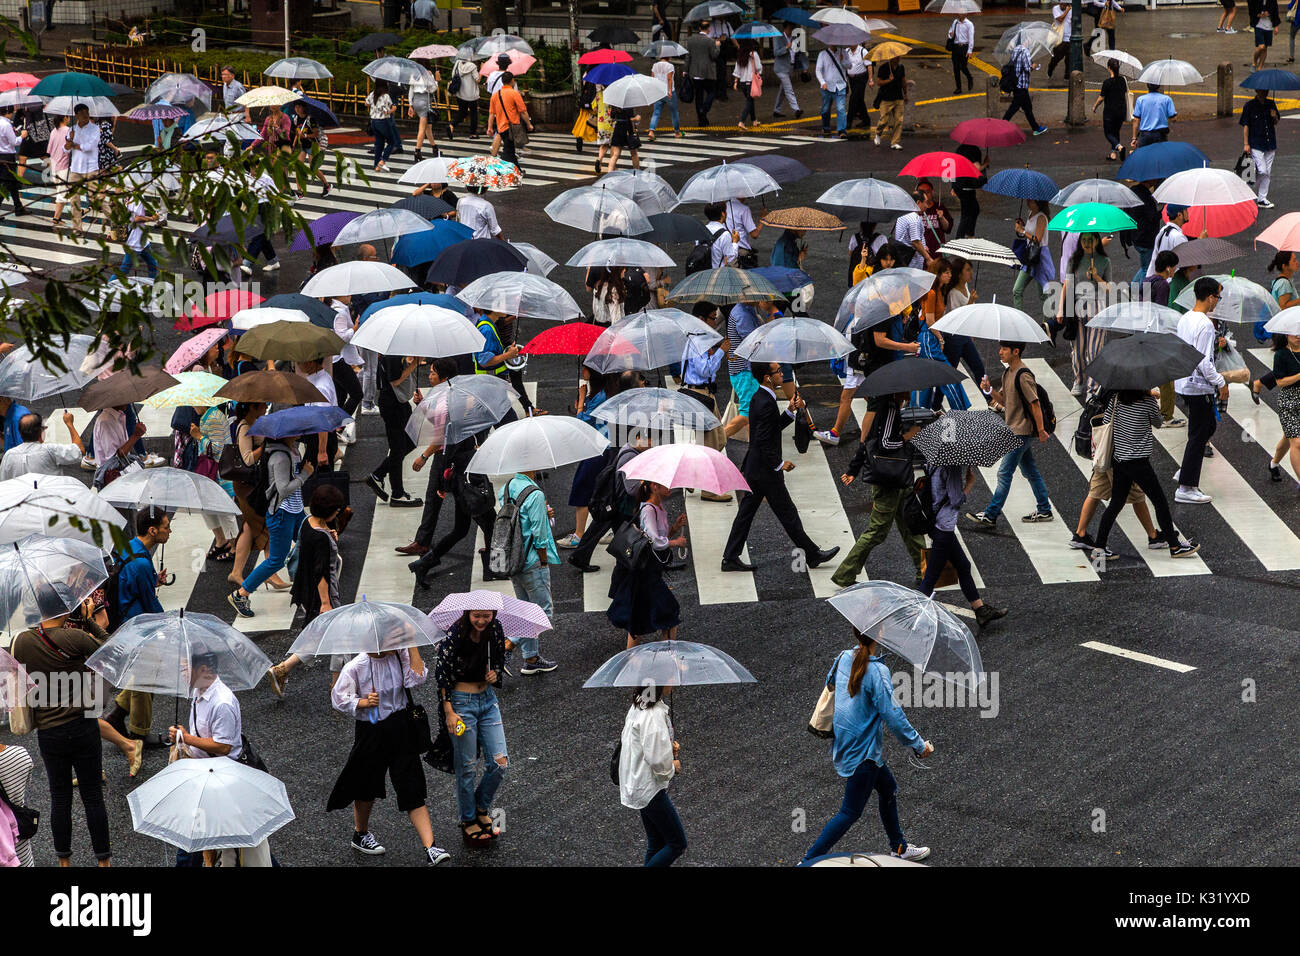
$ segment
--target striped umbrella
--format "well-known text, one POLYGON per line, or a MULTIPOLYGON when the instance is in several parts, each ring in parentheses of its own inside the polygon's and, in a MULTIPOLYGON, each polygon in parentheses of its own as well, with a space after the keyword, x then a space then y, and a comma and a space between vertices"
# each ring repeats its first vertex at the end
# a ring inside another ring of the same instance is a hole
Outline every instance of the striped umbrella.
POLYGON ((473 610, 493 611, 507 638, 514 640, 525 638, 534 638, 553 626, 539 605, 493 591, 479 589, 470 592, 448 595, 434 608, 429 612, 429 617, 437 627, 448 633, 465 612, 473 610))
POLYGON ((939 254, 950 256, 958 256, 969 261, 991 263, 1018 267, 1021 263, 1010 248, 988 240, 973 238, 951 240, 938 249, 939 254))
POLYGON ((768 281, 747 271, 730 267, 722 267, 717 269, 700 271, 688 276, 675 286, 668 300, 674 303, 693 303, 705 301, 721 305, 727 304, 763 302, 784 299, 783 295, 768 281))
POLYGON ((165 103, 146 103, 135 107, 122 114, 123 118, 130 120, 144 122, 150 122, 154 120, 178 119, 189 114, 189 110, 179 106, 175 106, 165 103))
POLYGON ((963 410, 950 410, 919 432, 912 440, 913 446, 922 453, 930 466, 958 466, 991 467, 1019 445, 1019 439, 1011 430, 1000 415, 990 408, 963 410))

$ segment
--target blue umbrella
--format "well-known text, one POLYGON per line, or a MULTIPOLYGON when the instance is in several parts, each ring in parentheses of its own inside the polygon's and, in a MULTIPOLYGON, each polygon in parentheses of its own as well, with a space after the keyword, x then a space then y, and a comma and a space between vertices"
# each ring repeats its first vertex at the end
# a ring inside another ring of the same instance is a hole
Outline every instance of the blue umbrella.
POLYGON ((360 317, 359 324, 364 324, 373 314, 381 309, 393 306, 416 304, 441 306, 455 311, 472 319, 474 313, 471 307, 458 298, 444 293, 417 292, 397 295, 374 303, 366 308, 360 317))
POLYGON ((408 268, 431 263, 446 249, 458 243, 471 239, 474 232, 462 223, 450 220, 434 220, 431 229, 406 234, 400 237, 395 245, 392 257, 393 264, 408 268))
POLYGON ((289 247, 290 251, 305 251, 317 246, 326 246, 331 244, 344 226, 361 214, 354 212, 333 212, 317 218, 310 223, 311 236, 309 237, 306 229, 300 230, 289 247))
POLYGON ((1249 76, 1239 85, 1243 88, 1255 90, 1274 90, 1291 91, 1300 90, 1300 76, 1292 72, 1280 69, 1258 70, 1249 76))
POLYGON ((299 293, 282 293, 269 297, 258 305, 262 308, 276 308, 298 310, 306 314, 312 324, 322 328, 333 329, 335 313, 331 307, 317 299, 310 298, 299 293))
POLYGON ((250 435, 281 439, 334 431, 352 420, 343 409, 336 406, 311 405, 292 407, 262 416, 249 430, 250 435))
POLYGON ((497 272, 524 272, 529 262, 524 254, 506 241, 497 239, 472 239, 457 243, 443 250, 432 263, 426 276, 426 282, 463 287, 479 277, 497 272))
POLYGON ((1059 191, 1059 186, 1049 177, 1033 169, 1004 169, 991 176, 983 189, 989 193, 1021 199, 1033 199, 1041 201, 1050 201, 1059 191))
POLYGON ((636 73, 633 69, 624 64, 607 63, 599 65, 588 71, 583 78, 585 82, 603 86, 607 86, 616 80, 636 73))
POLYGON ((810 27, 818 23, 812 16, 810 12, 797 7, 791 7, 787 6, 779 9, 769 17, 772 20, 788 22, 810 27))
POLYGON ((761 276, 766 279, 781 292, 787 294, 813 282, 812 277, 800 269, 781 267, 769 266, 748 270, 751 274, 761 276))
POLYGON ((340 125, 337 117, 324 102, 303 96, 293 103, 294 107, 299 103, 306 104, 308 115, 318 127, 334 128, 340 125))
POLYGON ((1167 141, 1149 145, 1135 150, 1120 167, 1115 178, 1119 180, 1144 181, 1162 180, 1178 172, 1208 166, 1210 161, 1206 155, 1190 143, 1175 141, 1167 141))
POLYGON ((766 38, 773 38, 781 35, 781 31, 769 24, 761 21, 752 21, 744 24, 734 32, 734 38, 738 40, 746 39, 755 40, 766 38))

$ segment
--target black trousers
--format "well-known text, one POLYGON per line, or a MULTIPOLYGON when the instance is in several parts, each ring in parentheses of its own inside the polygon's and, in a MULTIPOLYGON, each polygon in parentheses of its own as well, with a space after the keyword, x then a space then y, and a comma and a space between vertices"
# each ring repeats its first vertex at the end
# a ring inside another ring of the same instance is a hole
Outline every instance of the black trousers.
POLYGON ((444 499, 438 495, 436 488, 440 476, 435 471, 431 460, 424 466, 429 469, 428 483, 426 489, 420 524, 418 528, 414 539, 415 543, 427 547, 431 546, 444 499))
POLYGON ((14 203, 15 215, 23 215, 23 204, 21 198, 21 185, 14 173, 14 164, 15 158, 13 154, 0 157, 0 186, 8 192, 14 203))
POLYGON ((1004 120, 1009 120, 1019 111, 1023 110, 1026 120, 1032 129, 1039 129, 1039 124, 1034 115, 1030 93, 1027 88, 1018 88, 1013 91, 1011 103, 1003 117, 1004 120))
POLYGON ((1096 540, 1098 547, 1105 547, 1112 526, 1125 505, 1132 486, 1137 483, 1154 507, 1161 535, 1171 548, 1179 546, 1180 542, 1172 520, 1171 510, 1160 483, 1148 458, 1128 460, 1114 459, 1111 498, 1101 519, 1096 540))
POLYGON ((1103 130, 1106 140, 1113 150, 1121 146, 1122 127, 1125 117, 1123 113, 1113 113, 1103 110, 1103 130))
POLYGON ((521 170, 524 168, 521 165, 517 154, 517 150, 508 128, 501 133, 501 147, 499 153, 501 158, 505 161, 513 164, 521 170))
MULTIPOLYGON (((477 517, 472 517, 456 500, 454 524, 450 532, 437 542, 436 546, 419 560, 422 565, 430 568, 458 543, 470 533, 472 527, 475 523, 483 531, 485 542, 490 542, 492 534, 492 527, 495 520, 495 511, 491 509, 477 517)), ((483 555, 484 567, 487 567, 486 555, 483 555)))
POLYGON ((868 77, 865 72, 860 74, 851 75, 847 77, 849 83, 846 128, 852 126, 860 116, 864 126, 869 124, 868 110, 865 101, 865 92, 867 88, 868 77))
POLYGON ((380 392, 378 405, 384 425, 388 448, 387 455, 372 474, 380 481, 387 476, 391 496, 402 497, 405 493, 403 478, 403 460, 415 447, 405 429, 411 414, 411 406, 407 403, 399 403, 392 396, 391 390, 385 387, 380 392))
POLYGON ((101 777, 102 767, 102 753, 98 722, 88 718, 78 718, 66 724, 37 731, 38 747, 46 769, 51 796, 50 825, 56 856, 67 859, 72 853, 72 820, 73 776, 77 777, 93 850, 98 861, 111 857, 108 817, 104 801, 101 777))
POLYGON ((512 369, 508 371, 508 376, 512 386, 517 394, 522 408, 527 415, 533 408, 533 404, 529 398, 524 382, 523 374, 522 370, 512 369))
POLYGON ((477 99, 467 100, 458 98, 457 102, 458 106, 455 123, 452 125, 461 124, 468 116, 469 135, 476 135, 478 129, 477 125, 479 104, 477 99))
POLYGON ((767 500, 778 520, 795 546, 801 549, 808 555, 819 550, 805 532, 795 506, 786 486, 783 476, 778 473, 770 477, 757 478, 747 474, 752 490, 741 501, 723 553, 723 560, 738 560, 747 540, 752 523, 762 502, 767 500))
POLYGON ((1047 68, 1047 76, 1051 76, 1058 63, 1066 59, 1069 53, 1070 45, 1070 41, 1064 41, 1054 46, 1047 68))
POLYGON ((954 91, 959 91, 961 87, 961 78, 964 74, 967 81, 968 90, 973 89, 973 77, 968 66, 968 53, 966 48, 963 46, 951 51, 951 59, 954 82, 954 91))
MULTIPOLYGON (((308 461, 318 465, 317 460, 319 442, 317 434, 304 436, 302 440, 304 461, 308 461)), ((337 457, 338 441, 338 433, 331 432, 327 434, 326 450, 331 466, 337 457)))
POLYGON ((963 594, 968 601, 972 602, 979 599, 979 594, 973 579, 970 562, 955 532, 936 530, 931 534, 932 544, 926 562, 926 572, 919 589, 922 594, 930 597, 940 576, 947 565, 951 564, 957 572, 959 583, 963 594))
POLYGON ((340 358, 332 364, 332 376, 338 395, 340 407, 349 415, 354 415, 362 399, 363 392, 361 383, 355 371, 347 361, 340 358))
POLYGON ((592 558, 601 538, 610 530, 617 532, 628 519, 620 514, 616 514, 613 520, 605 518, 592 518, 580 540, 579 546, 573 551, 568 560, 571 565, 577 567, 584 567, 591 563, 592 558))
POLYGON ((1217 427, 1214 395, 1183 395, 1188 421, 1188 435, 1180 471, 1179 484, 1186 487, 1199 487, 1199 482, 1205 448, 1217 427))

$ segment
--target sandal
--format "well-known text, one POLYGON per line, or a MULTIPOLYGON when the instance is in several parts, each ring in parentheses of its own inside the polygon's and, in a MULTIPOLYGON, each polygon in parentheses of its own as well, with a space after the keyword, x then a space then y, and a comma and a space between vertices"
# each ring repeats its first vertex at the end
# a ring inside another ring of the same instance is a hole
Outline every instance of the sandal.
POLYGON ((207 554, 207 560, 224 563, 233 562, 234 558, 234 550, 233 543, 227 542, 223 545, 218 545, 215 541, 207 554))
POLYGON ((478 821, 474 820, 467 823, 463 822, 460 824, 464 845, 475 848, 482 848, 490 845, 493 837, 489 831, 485 830, 478 821))
POLYGON ((479 827, 490 835, 490 839, 496 840, 501 835, 501 830, 493 824, 490 813, 486 812, 476 813, 476 821, 479 827))

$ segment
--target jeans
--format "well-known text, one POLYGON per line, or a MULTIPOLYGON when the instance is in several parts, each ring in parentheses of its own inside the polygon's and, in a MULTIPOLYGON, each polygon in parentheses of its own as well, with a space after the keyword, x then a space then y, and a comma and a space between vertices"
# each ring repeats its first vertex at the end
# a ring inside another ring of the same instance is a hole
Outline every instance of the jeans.
POLYGON ((879 793, 879 812, 892 849, 900 852, 906 848, 907 844, 899 822, 897 808, 897 784, 886 763, 879 765, 865 759, 845 782, 845 791, 840 810, 826 825, 811 848, 806 853, 804 859, 808 860, 827 854, 862 814, 873 790, 879 793))
POLYGON ((662 112, 666 104, 672 119, 674 132, 680 132, 680 120, 678 103, 675 94, 671 94, 654 102, 649 130, 652 132, 656 130, 662 112))
MULTIPOLYGON (((1018 309, 1022 308, 1023 297, 1025 289, 1032 284, 1039 294, 1040 304, 1044 294, 1044 290, 1038 283, 1033 274, 1022 269, 1017 275, 1013 287, 1013 305, 1018 309)), ((1050 254, 1045 251, 1044 255, 1050 254)))
POLYGON ((133 267, 133 258, 138 257, 145 264, 149 277, 154 279, 158 275, 159 267, 156 259, 151 252, 148 243, 141 250, 126 249, 122 265, 122 271, 129 275, 133 267))
POLYGON ((1170 129, 1166 126, 1165 128, 1145 131, 1140 131, 1138 135, 1137 142, 1139 148, 1156 143, 1168 141, 1170 129))
POLYGON ((821 94, 821 120, 823 133, 830 133, 830 116, 833 107, 837 118, 837 132, 845 132, 847 124, 846 99, 847 89, 833 91, 822 89, 821 94))
POLYGON ((268 557, 261 561, 244 581, 242 588, 251 595, 267 580, 284 566, 293 543, 296 538, 304 516, 304 512, 292 513, 281 508, 266 516, 266 524, 268 535, 268 557))
POLYGON ((832 582, 841 588, 852 585, 862 570, 872 550, 886 540, 891 525, 897 525, 900 535, 916 569, 917 577, 921 575, 921 551, 924 546, 924 540, 922 536, 912 534, 907 528, 902 512, 905 489, 872 485, 872 508, 866 530, 859 536, 851 549, 832 576, 832 582))
POLYGON ((1037 440, 1036 436, 1019 436, 1019 446, 1007 453, 999 464, 996 488, 983 514, 993 520, 1001 514, 1017 467, 1029 482, 1036 500, 1038 512, 1046 514, 1052 512, 1046 485, 1034 458, 1032 444, 1037 440))
POLYGON ((716 96, 716 88, 713 80, 693 76, 694 100, 697 116, 698 125, 706 127, 709 123, 709 112, 716 96))
MULTIPOLYGON (((554 611, 551 590, 550 567, 539 565, 511 577, 511 581, 516 598, 534 603, 539 606, 549 619, 554 611)), ((532 638, 520 638, 517 643, 525 660, 539 655, 539 638, 532 638)))
POLYGON ((1138 254, 1139 260, 1139 264, 1132 281, 1134 283, 1141 283, 1145 278, 1147 269, 1150 263, 1153 253, 1153 247, 1143 247, 1135 245, 1134 247, 1138 254))
POLYGON ((927 597, 932 594, 939 578, 946 566, 951 563, 957 573, 961 589, 966 599, 972 603, 980 598, 971 573, 971 563, 954 531, 936 530, 931 534, 932 546, 927 561, 925 576, 919 588, 920 592, 927 597))
POLYGON ((376 167, 380 162, 385 162, 400 145, 400 139, 396 124, 392 117, 370 120, 374 133, 374 163, 376 167))
POLYGON ((1217 428, 1217 422, 1215 410, 1215 394, 1203 395, 1182 395, 1187 410, 1188 428, 1187 439, 1180 470, 1179 484, 1183 487, 1198 488, 1205 447, 1217 428))
POLYGON ((363 365, 361 376, 362 390, 362 405, 366 407, 375 406, 377 393, 376 373, 378 368, 378 354, 370 349, 358 349, 363 365))
POLYGON ((1041 128, 1033 112, 1032 100, 1028 88, 1018 88, 1013 91, 1011 103, 1002 118, 1009 121, 1018 111, 1023 111, 1025 118, 1031 129, 1036 131, 1041 128))
POLYGON ((668 867, 686 851, 688 842, 681 822, 666 788, 657 792, 648 805, 639 811, 647 839, 647 848, 644 867, 668 867))
POLYGON ((943 351, 946 359, 953 368, 958 368, 959 361, 964 363, 973 381, 978 382, 985 376, 985 366, 973 341, 969 336, 950 333, 944 336, 943 351))
POLYGON ((755 100, 750 94, 749 88, 743 85, 740 91, 744 97, 745 103, 739 118, 739 123, 743 123, 748 119, 756 122, 756 115, 755 100))
POLYGON ((1154 507, 1161 536, 1172 548, 1178 547, 1180 543, 1167 500, 1148 457, 1129 460, 1115 459, 1113 463, 1113 478, 1111 499, 1101 519, 1096 542, 1098 547, 1104 548, 1114 523, 1125 504, 1131 487, 1137 483, 1154 507))
POLYGON ((102 754, 98 723, 95 719, 80 718, 53 728, 37 730, 39 750, 46 769, 51 797, 50 813, 52 837, 56 854, 61 860, 72 856, 72 778, 76 775, 92 844, 97 861, 111 858, 108 818, 104 802, 101 777, 102 769, 102 754))
POLYGON ((1103 111, 1103 133, 1112 150, 1118 149, 1121 145, 1121 137, 1122 125, 1125 118, 1123 114, 1115 114, 1103 111))
POLYGON ((451 692, 449 696, 453 709, 465 725, 465 732, 458 737, 452 736, 456 773, 458 805, 461 823, 474 822, 477 811, 491 811, 493 800, 504 778, 508 757, 502 719, 494 691, 490 687, 480 693, 451 692), (485 771, 476 789, 475 774, 479 752, 484 755, 485 771))

